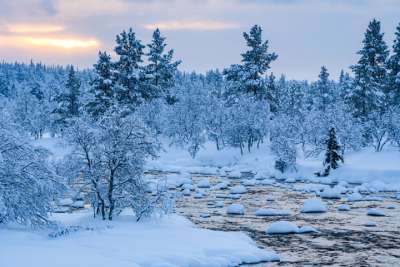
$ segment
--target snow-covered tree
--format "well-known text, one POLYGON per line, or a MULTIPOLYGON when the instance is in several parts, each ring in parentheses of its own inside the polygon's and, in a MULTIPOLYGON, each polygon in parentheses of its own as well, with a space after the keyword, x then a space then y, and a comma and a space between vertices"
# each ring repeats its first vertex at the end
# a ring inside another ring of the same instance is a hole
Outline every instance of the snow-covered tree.
POLYGON ((111 220, 125 208, 132 208, 138 220, 147 214, 150 214, 154 204, 151 197, 147 192, 147 186, 142 177, 145 160, 149 157, 155 157, 158 145, 152 138, 145 126, 138 118, 132 115, 126 116, 121 116, 118 111, 106 113, 98 122, 88 122, 81 119, 76 122, 69 131, 68 139, 74 148, 74 155, 77 161, 81 163, 80 171, 82 171, 85 179, 90 183, 94 209, 96 214, 100 215, 104 219, 111 220))
POLYGON ((146 99, 152 99, 161 97, 165 97, 168 101, 170 97, 169 89, 174 85, 177 68, 181 61, 173 61, 174 50, 165 51, 166 45, 165 40, 166 38, 162 36, 159 29, 156 29, 153 33, 152 43, 148 44, 149 52, 147 53, 148 59, 148 64, 145 69, 146 75, 146 83, 147 87, 145 92, 146 94, 146 99))
POLYGON ((385 94, 386 78, 387 78, 386 63, 389 53, 388 48, 383 38, 384 33, 381 33, 381 25, 378 20, 374 19, 369 24, 363 40, 363 48, 357 53, 361 56, 356 65, 352 66, 355 77, 355 85, 352 97, 353 103, 354 115, 364 120, 367 119, 371 111, 378 110, 382 107, 385 94))
POLYGON ((105 113, 115 102, 114 82, 113 69, 113 65, 111 61, 111 57, 105 52, 99 52, 99 58, 97 64, 94 65, 94 78, 91 84, 91 90, 90 90, 93 95, 93 97, 90 101, 86 106, 89 112, 93 117, 97 117, 105 113))
POLYGON ((148 98, 147 94, 143 85, 144 79, 144 73, 142 64, 144 52, 143 50, 145 46, 137 39, 135 34, 131 28, 128 32, 124 31, 117 35, 115 51, 118 57, 118 59, 115 65, 115 70, 117 82, 116 92, 118 101, 133 110, 146 99, 148 98))
POLYGON ((49 223, 48 214, 52 210, 51 203, 60 185, 56 176, 46 161, 47 153, 45 150, 34 147, 24 140, 30 139, 16 131, 16 126, 9 123, 10 119, 5 117, 3 112, 0 121, 0 137, 1 141, 0 146, 0 224, 4 223, 15 222, 35 226, 49 223))
POLYGON ((277 54, 268 52, 269 45, 268 44, 268 40, 264 41, 262 39, 262 30, 260 26, 254 24, 249 33, 244 32, 243 35, 249 48, 245 53, 241 54, 242 58, 242 64, 238 65, 233 65, 229 68, 224 70, 224 74, 228 82, 230 82, 231 94, 244 93, 249 93, 256 96, 256 98, 261 99, 266 98, 266 83, 264 77, 272 62, 277 59, 277 54))
POLYGON ((391 98, 391 103, 396 105, 400 103, 400 24, 399 24, 396 29, 395 35, 395 39, 393 43, 393 53, 390 57, 387 64, 388 72, 388 93, 390 94, 391 98))
POLYGON ((337 169, 339 166, 339 162, 344 162, 343 159, 342 155, 340 153, 340 147, 337 141, 335 128, 331 128, 329 131, 328 139, 326 141, 326 149, 325 158, 323 164, 325 168, 325 170, 321 173, 317 173, 317 176, 327 176, 329 175, 331 170, 337 169))
POLYGON ((56 121, 62 131, 66 126, 68 121, 79 116, 81 103, 80 102, 80 96, 81 92, 80 91, 81 83, 72 65, 69 69, 67 80, 65 86, 65 91, 60 93, 56 98, 57 104, 58 102, 58 107, 54 111, 56 117, 56 121))

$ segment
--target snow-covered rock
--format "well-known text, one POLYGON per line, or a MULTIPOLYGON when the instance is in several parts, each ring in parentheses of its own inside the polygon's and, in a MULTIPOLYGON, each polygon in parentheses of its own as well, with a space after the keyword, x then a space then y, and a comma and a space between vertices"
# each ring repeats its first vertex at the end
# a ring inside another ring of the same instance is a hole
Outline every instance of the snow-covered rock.
POLYGON ((260 181, 260 184, 263 185, 273 185, 275 181, 271 179, 264 179, 260 181))
POLYGON ((224 207, 224 202, 222 201, 217 201, 216 203, 215 201, 215 206, 216 208, 220 208, 224 207))
POLYGON ((237 215, 243 215, 245 212, 244 206, 241 204, 233 204, 229 205, 226 212, 228 213, 226 214, 237 215))
POLYGON ((326 188, 320 193, 320 197, 328 199, 340 199, 341 197, 341 191, 336 188, 326 188))
POLYGON ((351 209, 349 205, 345 204, 342 204, 340 205, 336 208, 340 211, 349 211, 351 209))
POLYGON ((311 226, 303 226, 299 228, 298 232, 299 234, 306 233, 315 233, 319 232, 318 230, 311 226))
POLYGON ((202 218, 209 218, 210 216, 210 214, 208 213, 201 213, 200 216, 202 218))
POLYGON ((256 216, 290 216, 291 214, 292 213, 288 210, 281 210, 269 208, 260 208, 262 209, 258 209, 255 213, 256 216))
POLYGON ((382 210, 375 208, 370 208, 369 210, 368 208, 367 215, 372 216, 376 216, 380 217, 385 216, 384 212, 382 210))
POLYGON ((223 190, 228 188, 229 184, 228 182, 221 182, 219 183, 214 186, 214 189, 219 190, 223 190))
POLYGON ((355 192, 347 196, 347 201, 352 202, 358 201, 362 201, 363 200, 363 196, 358 192, 355 192))
POLYGON ((254 186, 256 184, 256 180, 252 179, 248 179, 246 180, 245 180, 241 183, 245 186, 254 186))
POLYGON ((240 199, 241 195, 239 194, 230 194, 229 193, 228 198, 233 199, 240 199))
POLYGON ((193 185, 191 184, 183 184, 182 187, 184 190, 194 190, 195 189, 193 185))
POLYGON ((327 211, 327 208, 325 204, 321 200, 317 199, 310 199, 305 201, 301 210, 302 213, 323 213, 327 211))
POLYGON ((238 171, 237 170, 229 172, 228 177, 232 179, 237 179, 241 178, 241 171, 238 171))
POLYGON ((392 204, 389 205, 385 207, 388 209, 396 209, 396 206, 392 204))
POLYGON ((241 185, 237 185, 233 187, 232 187, 230 191, 231 194, 243 194, 247 192, 247 190, 245 186, 241 185))
POLYGON ((268 202, 272 202, 276 200, 272 197, 267 197, 266 200, 268 202))
POLYGON ((183 191, 183 195, 186 196, 190 196, 191 195, 191 191, 188 189, 184 189, 183 191))
POLYGON ((204 197, 204 194, 201 192, 197 192, 194 196, 195 199, 200 199, 204 197))
POLYGON ((279 221, 271 223, 267 228, 266 231, 267 234, 291 234, 298 233, 299 229, 297 225, 291 222, 285 221, 279 221))
POLYGON ((364 226, 369 227, 376 227, 377 225, 377 223, 373 221, 367 221, 364 225, 364 226))
POLYGON ((199 181, 197 185, 198 188, 210 188, 211 186, 209 180, 210 179, 203 179, 199 181))

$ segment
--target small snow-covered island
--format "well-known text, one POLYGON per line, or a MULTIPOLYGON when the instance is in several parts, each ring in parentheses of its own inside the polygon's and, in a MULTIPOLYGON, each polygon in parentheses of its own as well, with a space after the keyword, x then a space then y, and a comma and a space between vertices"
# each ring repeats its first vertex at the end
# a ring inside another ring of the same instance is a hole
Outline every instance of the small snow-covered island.
POLYGON ((395 0, 367 1, 243 1, 235 0, 113 1, 20 0, 0 2, 0 267, 211 267, 312 266, 400 266, 400 19, 400 4, 395 0))

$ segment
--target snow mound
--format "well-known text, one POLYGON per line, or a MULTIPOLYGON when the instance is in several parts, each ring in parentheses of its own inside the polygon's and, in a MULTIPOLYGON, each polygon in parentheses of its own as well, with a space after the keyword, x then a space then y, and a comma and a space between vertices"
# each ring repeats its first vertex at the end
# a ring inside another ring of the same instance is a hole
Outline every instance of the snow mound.
POLYGON ((258 209, 255 213, 256 216, 289 216, 291 215, 291 211, 287 210, 282 210, 267 208, 266 209, 262 208, 260 209, 258 209))
POLYGON ((335 188, 327 188, 319 194, 321 198, 332 199, 340 199, 341 197, 341 191, 335 188))
POLYGON ((321 200, 317 199, 310 199, 305 201, 301 210, 302 213, 323 213, 327 211, 327 207, 326 206, 321 200))
POLYGON ((250 180, 245 180, 241 183, 245 186, 252 186, 256 185, 256 180, 252 179, 248 179, 250 180))
POLYGON ((227 210, 227 214, 236 215, 244 215, 245 211, 244 206, 240 204, 230 204, 232 205, 228 206, 227 210))
POLYGON ((336 208, 340 211, 350 211, 350 209, 351 209, 349 205, 346 204, 342 204, 340 205, 336 208))
POLYGON ((361 201, 363 200, 363 196, 358 192, 355 192, 347 196, 347 201, 352 202, 361 201))
POLYGON ((295 224, 291 222, 285 221, 277 221, 279 222, 274 222, 267 227, 266 232, 268 234, 294 234, 299 232, 299 227, 295 224))
POLYGON ((209 188, 211 187, 210 183, 208 179, 203 179, 199 181, 197 185, 199 188, 209 188))
POLYGON ((372 216, 376 216, 380 217, 385 216, 385 214, 382 210, 375 208, 370 208, 369 210, 368 208, 367 215, 372 216))
POLYGON ((241 185, 237 185, 233 187, 232 187, 230 191, 231 194, 243 194, 247 192, 247 190, 245 186, 241 185))
POLYGON ((364 226, 369 227, 376 227, 377 225, 377 223, 373 221, 367 221, 364 225, 364 226))

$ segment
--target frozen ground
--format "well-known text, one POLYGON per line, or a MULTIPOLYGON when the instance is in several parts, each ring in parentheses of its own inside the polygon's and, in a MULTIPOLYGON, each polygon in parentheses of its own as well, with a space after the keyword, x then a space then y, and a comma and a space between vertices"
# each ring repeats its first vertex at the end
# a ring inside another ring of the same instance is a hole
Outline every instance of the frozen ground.
POLYGON ((88 267, 92 266, 101 267, 180 267, 184 266, 205 267, 221 267, 236 266, 242 263, 253 263, 264 261, 279 260, 278 256, 274 253, 258 248, 252 240, 243 233, 214 231, 198 228, 181 216, 174 215, 147 222, 135 223, 133 217, 128 215, 120 216, 117 221, 111 222, 92 221, 90 210, 72 214, 58 214, 55 218, 67 226, 72 226, 69 234, 49 238, 49 231, 41 231, 35 232, 24 230, 20 227, 10 228, 0 228, 0 267, 88 267))

